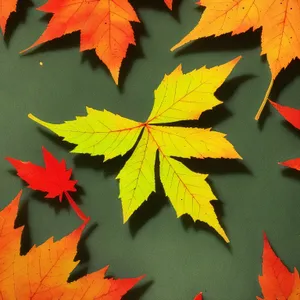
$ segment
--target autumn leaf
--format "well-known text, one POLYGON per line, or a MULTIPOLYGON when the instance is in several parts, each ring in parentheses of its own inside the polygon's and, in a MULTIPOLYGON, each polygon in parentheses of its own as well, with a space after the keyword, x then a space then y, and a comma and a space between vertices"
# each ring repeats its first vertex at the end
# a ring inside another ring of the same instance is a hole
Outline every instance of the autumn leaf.
MULTIPOLYGON (((47 0, 49 1, 37 9, 41 11, 53 15, 46 29, 38 39, 28 48, 20 52, 23 53, 35 47, 44 43, 74 32, 80 31, 80 51, 90 50, 95 49, 97 55, 108 68, 116 84, 118 84, 121 65, 126 56, 129 45, 135 45, 134 32, 130 22, 140 22, 135 10, 127 0, 96 0, 92 1, 80 0, 47 0)), ((164 0, 169 9, 172 9, 172 0, 164 0)))
MULTIPOLYGON (((269 243, 265 234, 264 237, 264 246, 262 260, 262 276, 259 276, 259 281, 262 291, 264 300, 296 300, 300 298, 295 297, 297 289, 299 291, 300 284, 298 271, 294 268, 294 273, 291 273, 282 262, 279 257, 276 256, 269 243)), ((261 297, 257 297, 258 300, 263 300, 261 297)))
POLYGON ((159 87, 155 91, 154 106, 147 121, 143 123, 134 121, 114 114, 105 110, 100 111, 87 107, 87 117, 78 117, 73 121, 67 121, 62 124, 53 124, 45 122, 30 114, 29 117, 33 120, 56 133, 66 141, 77 145, 72 152, 77 153, 87 153, 91 155, 103 155, 105 161, 126 153, 133 147, 142 132, 140 139, 131 156, 116 178, 120 180, 120 195, 123 211, 123 219, 125 223, 133 213, 155 190, 155 175, 154 168, 157 152, 159 153, 160 171, 160 178, 166 194, 169 198, 179 218, 182 214, 189 214, 194 221, 199 220, 205 222, 215 229, 228 243, 229 241, 215 214, 213 206, 210 202, 216 198, 206 180, 208 175, 193 172, 173 157, 189 158, 194 157, 201 159, 208 158, 241 158, 234 148, 225 138, 225 134, 207 129, 179 127, 169 123, 184 120, 197 120, 202 113, 222 103, 214 96, 215 92, 228 76, 240 58, 239 57, 227 63, 210 69, 203 67, 183 75, 180 65, 170 74, 165 76, 159 87))
POLYGON ((140 22, 133 8, 127 0, 96 0, 92 1, 80 0, 48 0, 49 1, 37 9, 46 13, 52 13, 53 15, 46 29, 35 43, 20 53, 22 53, 32 48, 44 43, 71 33, 77 31, 81 31, 80 42, 80 51, 95 49, 97 55, 108 68, 116 84, 118 84, 120 67, 130 44, 135 45, 134 33, 132 28, 130 22, 140 22))
POLYGON ((1 225, 0 238, 1 249, 0 258, 0 294, 2 299, 21 299, 44 300, 60 299, 63 300, 80 299, 85 300, 97 299, 106 300, 118 300, 139 281, 143 277, 128 279, 104 279, 108 266, 72 282, 67 282, 70 275, 79 262, 74 260, 77 250, 77 245, 85 225, 82 225, 71 233, 60 240, 54 242, 53 237, 49 239, 39 246, 34 245, 26 255, 20 255, 20 246, 23 227, 14 228, 15 218, 16 220, 21 191, 12 202, 0 212, 0 227, 1 225))
POLYGON ((75 184, 78 182, 70 179, 72 174, 72 169, 67 170, 65 161, 63 159, 60 163, 45 147, 42 147, 42 150, 45 163, 45 168, 34 164, 30 162, 26 162, 18 160, 13 158, 7 157, 6 159, 15 167, 17 171, 17 175, 22 179, 29 184, 28 188, 49 193, 44 198, 54 198, 59 197, 59 200, 61 203, 63 194, 65 195, 69 203, 76 213, 84 222, 88 222, 91 219, 85 215, 77 205, 68 192, 76 192, 75 184))
POLYGON ((288 66, 291 61, 296 58, 300 58, 300 30, 299 23, 300 17, 299 0, 282 0, 278 1, 270 0, 202 0, 197 3, 206 8, 199 22, 193 30, 171 49, 172 51, 194 40, 205 37, 212 36, 219 36, 228 33, 235 35, 248 31, 250 29, 255 30, 262 27, 262 41, 261 39, 262 50, 261 55, 266 55, 270 68, 272 76, 271 81, 263 102, 255 118, 258 120, 263 108, 267 101, 275 79, 280 71, 288 66))
POLYGON ((0 25, 3 35, 5 34, 6 27, 7 21, 12 12, 16 12, 17 6, 17 1, 19 0, 4 0, 6 1, 1 1, 0 10, 0 25))
MULTIPOLYGON (((287 121, 295 127, 295 128, 300 129, 300 110, 286 106, 281 105, 272 101, 269 101, 272 105, 285 119, 287 121)), ((287 167, 295 169, 300 171, 300 158, 295 158, 297 159, 292 159, 282 162, 278 163, 280 164, 287 167)))

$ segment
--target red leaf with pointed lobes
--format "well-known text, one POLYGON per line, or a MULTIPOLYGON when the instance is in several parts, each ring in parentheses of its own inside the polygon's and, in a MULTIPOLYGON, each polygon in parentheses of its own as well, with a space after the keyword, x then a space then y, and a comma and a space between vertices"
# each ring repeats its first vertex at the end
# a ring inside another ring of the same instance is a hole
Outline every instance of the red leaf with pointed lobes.
MULTIPOLYGON (((262 276, 259 276, 259 282, 262 289, 263 296, 265 297, 265 300, 274 300, 278 299, 287 300, 291 294, 294 286, 295 280, 295 273, 291 273, 282 262, 276 255, 272 249, 265 234, 264 235, 264 246, 262 260, 263 258, 262 271, 262 276)), ((262 300, 263 298, 257 297, 258 300, 262 300)))
POLYGON ((61 203, 62 199, 63 193, 76 213, 84 222, 88 222, 89 220, 77 205, 74 201, 69 194, 69 192, 76 192, 75 184, 77 183, 77 180, 71 180, 72 169, 67 170, 65 160, 59 162, 46 148, 42 147, 43 157, 44 157, 45 167, 38 166, 30 162, 26 162, 9 157, 6 158, 15 168, 19 177, 29 184, 28 187, 31 189, 49 193, 44 198, 54 198, 58 196, 61 203))
POLYGON ((42 150, 45 163, 45 168, 34 164, 30 162, 26 162, 18 160, 13 158, 7 157, 6 159, 16 168, 18 176, 22 179, 29 184, 29 188, 40 191, 47 192, 46 198, 54 198, 58 196, 61 202, 63 193, 68 191, 72 192, 76 192, 75 184, 78 182, 75 180, 70 180, 72 173, 72 169, 67 170, 65 160, 59 162, 46 148, 42 147, 42 150))

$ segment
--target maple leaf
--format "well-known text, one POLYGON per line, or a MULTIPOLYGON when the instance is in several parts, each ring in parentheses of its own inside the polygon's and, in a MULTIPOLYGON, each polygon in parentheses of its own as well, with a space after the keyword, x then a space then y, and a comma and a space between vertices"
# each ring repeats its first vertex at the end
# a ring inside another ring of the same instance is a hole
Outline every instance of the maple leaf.
POLYGON ((80 51, 95 49, 97 55, 108 68, 116 84, 118 85, 119 73, 122 62, 126 55, 129 44, 135 45, 134 33, 132 28, 130 22, 140 22, 133 8, 127 0, 47 0, 49 1, 37 9, 41 11, 54 14, 45 30, 37 41, 31 46, 20 53, 22 53, 41 44, 60 37, 67 34, 77 31, 81 31, 80 42, 80 51))
POLYGON ((114 114, 105 110, 100 111, 87 107, 87 117, 78 117, 73 121, 67 121, 62 124, 53 124, 42 121, 29 113, 29 117, 33 120, 64 138, 64 140, 77 145, 71 152, 76 153, 87 153, 93 155, 103 155, 105 161, 114 157, 125 154, 133 147, 142 131, 140 139, 133 153, 117 176, 120 181, 120 196, 122 204, 124 224, 133 213, 155 190, 155 175, 154 168, 157 151, 159 153, 160 169, 160 178, 166 194, 174 207, 178 217, 184 214, 189 214, 194 221, 199 220, 205 222, 215 229, 228 243, 229 241, 215 214, 214 209, 210 201, 217 200, 206 180, 208 175, 195 173, 173 157, 189 158, 194 157, 201 159, 208 158, 241 158, 234 148, 225 138, 225 134, 208 129, 192 128, 185 128, 169 124, 181 120, 196 120, 204 112, 222 103, 213 94, 231 72, 240 58, 239 57, 227 63, 210 69, 203 67, 183 75, 180 65, 170 74, 165 76, 159 87, 155 91, 154 106, 147 121, 143 123, 134 121, 114 114))
MULTIPOLYGON (((293 273, 291 273, 282 262, 276 255, 272 249, 265 234, 264 235, 264 244, 262 260, 262 276, 259 276, 259 282, 262 289, 262 292, 265 300, 295 300, 299 298, 294 298, 296 294, 295 293, 298 285, 298 292, 299 290, 299 276, 298 272, 295 268, 293 273)), ((263 300, 261 297, 257 297, 258 300, 263 300)))
POLYGON ((26 162, 18 160, 13 158, 7 157, 6 159, 15 167, 17 171, 17 175, 22 179, 29 184, 29 188, 49 193, 44 198, 54 198, 58 196, 61 203, 63 194, 65 195, 67 199, 71 206, 77 214, 84 222, 88 222, 90 218, 85 216, 85 215, 77 205, 68 192, 76 192, 75 184, 77 183, 77 180, 71 180, 72 169, 67 170, 65 160, 63 160, 60 162, 44 147, 42 147, 42 150, 45 163, 45 168, 34 164, 30 162, 26 162))
MULTIPOLYGON (((272 105, 285 119, 287 121, 295 127, 295 128, 300 129, 300 110, 286 106, 281 105, 269 100, 272 105)), ((297 159, 292 159, 282 162, 278 163, 280 164, 287 167, 295 169, 300 171, 300 158, 295 158, 297 159)))
POLYGON ((0 25, 3 35, 5 34, 6 27, 7 21, 12 12, 16 12, 17 6, 17 1, 19 0, 6 0, 1 2, 0 11, 0 25))
POLYGON ((201 38, 211 36, 219 36, 228 33, 234 35, 242 33, 251 29, 255 30, 262 27, 262 50, 261 55, 266 54, 271 71, 272 76, 270 84, 262 104, 255 118, 257 121, 267 101, 274 81, 281 69, 286 68, 293 59, 300 58, 300 26, 299 22, 300 18, 300 0, 282 0, 278 1, 270 0, 201 0, 197 3, 202 6, 206 7, 199 22, 193 30, 171 49, 172 51, 191 41, 201 38))
POLYGON ((0 212, 0 243, 1 247, 0 260, 0 294, 2 299, 21 299, 44 300, 60 299, 63 300, 80 299, 85 300, 95 299, 108 300, 118 300, 139 281, 143 277, 128 279, 106 279, 104 278, 107 267, 87 275, 73 282, 68 282, 69 275, 74 269, 78 265, 79 261, 74 261, 77 250, 77 245, 85 225, 82 225, 71 233, 55 243, 52 237, 39 246, 34 245, 26 255, 20 255, 20 246, 23 227, 14 228, 15 218, 16 220, 21 191, 12 202, 0 212))

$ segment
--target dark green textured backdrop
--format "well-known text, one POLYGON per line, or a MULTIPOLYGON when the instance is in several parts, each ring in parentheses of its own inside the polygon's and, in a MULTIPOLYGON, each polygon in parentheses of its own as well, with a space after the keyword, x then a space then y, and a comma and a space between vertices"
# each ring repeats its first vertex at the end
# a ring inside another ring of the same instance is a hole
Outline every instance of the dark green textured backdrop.
MULTIPOLYGON (((267 88, 270 76, 268 66, 260 56, 260 32, 246 34, 232 38, 227 37, 199 41, 173 54, 168 50, 195 25, 201 12, 192 1, 174 1, 175 11, 171 14, 163 4, 163 0, 133 1, 143 25, 135 26, 137 34, 137 47, 131 47, 121 70, 121 89, 116 86, 103 65, 98 60, 93 51, 81 54, 78 47, 79 35, 75 34, 50 43, 27 56, 21 56, 17 53, 35 41, 47 25, 42 19, 43 13, 35 11, 28 1, 20 0, 20 12, 12 17, 8 26, 8 38, 1 42, 0 66, 1 70, 0 91, 1 106, 0 131, 1 142, 0 153, 0 174, 1 207, 7 204, 23 186, 3 157, 10 156, 42 164, 41 148, 42 144, 57 157, 66 159, 80 185, 81 208, 91 217, 92 221, 80 246, 79 257, 84 260, 78 269, 90 272, 109 264, 109 273, 120 278, 148 274, 139 287, 125 299, 160 300, 180 300, 191 299, 199 291, 203 291, 206 300, 249 300, 260 294, 257 277, 261 270, 262 230, 266 231, 273 246, 289 267, 300 267, 300 179, 295 172, 287 172, 277 165, 278 161, 300 156, 300 136, 298 132, 286 124, 275 110, 268 110, 260 126, 253 118, 267 88), (217 211, 231 241, 229 247, 211 230, 199 223, 193 226, 189 218, 177 219, 174 210, 162 194, 153 197, 123 226, 118 184, 115 177, 124 163, 124 159, 115 159, 103 164, 101 158, 69 154, 70 145, 61 142, 59 138, 41 129, 26 116, 30 112, 43 119, 52 122, 60 122, 85 114, 85 106, 112 111, 126 117, 144 121, 150 112, 153 102, 153 92, 164 76, 182 62, 184 72, 206 65, 210 67, 227 62, 240 54, 244 56, 218 94, 225 104, 205 114, 199 124, 227 133, 229 139, 244 159, 242 163, 220 160, 189 164, 196 170, 210 173, 209 178, 214 191, 220 200, 217 206, 217 211), (39 64, 40 60, 45 64, 42 68, 39 64)), ((51 236, 59 239, 81 223, 72 211, 47 204, 41 196, 24 188, 20 223, 26 223, 29 228, 24 237, 24 251, 34 243, 40 244, 51 236)), ((300 107, 299 63, 295 62, 287 71, 279 76, 272 98, 280 103, 300 107)), ((44 2, 35 0, 34 5, 40 5, 44 2)))

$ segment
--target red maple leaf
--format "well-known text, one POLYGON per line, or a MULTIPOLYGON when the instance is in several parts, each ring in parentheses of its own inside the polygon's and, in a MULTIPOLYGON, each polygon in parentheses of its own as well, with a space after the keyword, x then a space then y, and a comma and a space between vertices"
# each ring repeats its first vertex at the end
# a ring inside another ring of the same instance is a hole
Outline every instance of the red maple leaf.
POLYGON ((4 35, 5 33, 5 32, 7 21, 11 13, 16 11, 17 4, 17 0, 3 0, 5 1, 1 1, 0 10, 0 26, 3 33, 4 35))
POLYGON ((77 180, 71 180, 72 169, 67 170, 65 161, 63 159, 60 163, 45 147, 42 147, 43 156, 45 163, 45 167, 38 166, 30 162, 26 162, 9 157, 5 158, 14 166, 17 171, 17 175, 22 179, 29 184, 28 187, 34 190, 42 191, 48 193, 44 198, 54 198, 58 196, 61 203, 63 194, 66 196, 70 204, 79 217, 85 222, 89 222, 89 217, 86 217, 84 214, 71 197, 69 192, 76 192, 75 184, 77 183, 77 180))
MULTIPOLYGON (((288 299, 291 294, 292 294, 297 272, 291 273, 278 257, 276 255, 272 249, 265 234, 264 235, 264 244, 263 253, 262 260, 263 258, 262 269, 262 276, 259 276, 259 281, 262 291, 265 300, 288 299)), ((257 297, 258 300, 263 300, 261 297, 257 297)))

